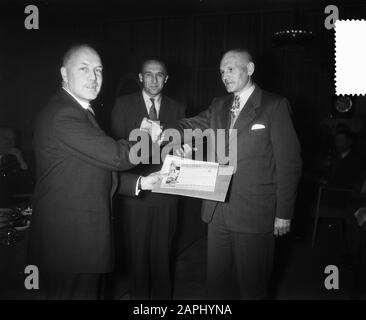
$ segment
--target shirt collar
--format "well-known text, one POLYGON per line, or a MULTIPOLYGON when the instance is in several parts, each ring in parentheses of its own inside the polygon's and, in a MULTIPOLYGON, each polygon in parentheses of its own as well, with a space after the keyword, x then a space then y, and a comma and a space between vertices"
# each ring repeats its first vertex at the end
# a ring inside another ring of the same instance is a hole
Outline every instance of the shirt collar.
POLYGON ((255 88, 255 86, 253 83, 250 87, 246 88, 245 88, 237 94, 235 94, 240 96, 240 101, 246 102, 250 96, 253 92, 255 88))
MULTIPOLYGON (((151 102, 151 100, 149 100, 153 97, 151 97, 143 90, 142 89, 142 94, 145 102, 147 106, 150 106, 151 102)), ((155 103, 155 107, 157 104, 160 105, 161 99, 161 94, 157 95, 159 96, 154 97, 155 103)))
POLYGON ((90 104, 88 102, 82 101, 82 100, 78 98, 68 90, 64 87, 62 88, 69 94, 80 104, 82 108, 86 110, 90 108, 90 104))

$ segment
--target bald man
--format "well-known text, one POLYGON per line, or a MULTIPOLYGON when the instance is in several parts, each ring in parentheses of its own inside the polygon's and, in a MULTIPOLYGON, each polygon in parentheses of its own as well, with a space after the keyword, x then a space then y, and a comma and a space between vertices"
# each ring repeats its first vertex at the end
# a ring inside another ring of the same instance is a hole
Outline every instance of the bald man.
POLYGON ((210 107, 195 117, 178 121, 178 125, 171 125, 180 129, 215 129, 237 130, 237 157, 236 170, 232 178, 226 202, 204 201, 202 208, 202 218, 208 225, 208 268, 207 272, 208 288, 208 297, 212 299, 237 298, 246 299, 266 299, 274 251, 274 236, 282 236, 290 230, 290 225, 296 194, 297 186, 301 171, 300 146, 290 116, 290 107, 286 98, 265 91, 252 81, 255 65, 249 52, 242 48, 225 52, 220 64, 221 78, 229 94, 213 100, 210 107))
MULTIPOLYGON (((94 112, 89 103, 98 96, 102 83, 102 62, 97 52, 88 45, 79 45, 71 48, 65 53, 61 69, 62 87, 41 112, 36 121, 34 135, 37 180, 33 200, 33 211, 29 249, 29 262, 39 268, 41 279, 41 289, 45 289, 47 299, 99 299, 100 275, 112 271, 114 267, 114 251, 112 231, 112 221, 110 213, 112 195, 117 188, 117 175, 115 171, 131 169, 134 165, 129 160, 130 143, 123 139, 116 141, 102 132, 94 117, 94 112)), ((139 186, 128 188, 134 197, 140 189, 150 189, 157 181, 157 176, 140 178, 139 186)))

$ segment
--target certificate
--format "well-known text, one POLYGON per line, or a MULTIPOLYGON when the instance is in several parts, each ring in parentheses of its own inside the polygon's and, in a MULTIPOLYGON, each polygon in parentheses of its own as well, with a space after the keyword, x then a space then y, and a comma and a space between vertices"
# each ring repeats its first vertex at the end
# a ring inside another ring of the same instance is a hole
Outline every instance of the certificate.
POLYGON ((215 188, 219 164, 212 162, 196 161, 189 159, 168 155, 165 160, 160 173, 164 176, 161 183, 161 188, 176 189, 184 189, 200 191, 209 191, 213 192, 215 188))
POLYGON ((211 200, 224 202, 233 171, 233 166, 223 166, 213 162, 197 161, 180 157, 168 155, 165 160, 160 173, 162 174, 163 178, 159 186, 153 189, 152 192, 159 193, 173 194, 211 200))

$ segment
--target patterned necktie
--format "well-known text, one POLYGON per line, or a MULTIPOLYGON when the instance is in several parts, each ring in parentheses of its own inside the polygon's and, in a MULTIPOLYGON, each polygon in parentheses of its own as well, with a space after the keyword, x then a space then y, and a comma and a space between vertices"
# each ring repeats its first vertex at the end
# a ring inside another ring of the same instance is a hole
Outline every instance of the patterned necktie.
POLYGON ((157 114, 155 106, 155 102, 154 98, 150 98, 150 99, 152 103, 152 104, 149 111, 149 119, 153 121, 155 121, 159 118, 157 118, 157 114))
POLYGON ((231 115, 231 123, 230 128, 232 128, 234 126, 235 120, 238 115, 240 111, 240 96, 238 95, 236 95, 234 99, 234 102, 231 108, 230 107, 231 115))

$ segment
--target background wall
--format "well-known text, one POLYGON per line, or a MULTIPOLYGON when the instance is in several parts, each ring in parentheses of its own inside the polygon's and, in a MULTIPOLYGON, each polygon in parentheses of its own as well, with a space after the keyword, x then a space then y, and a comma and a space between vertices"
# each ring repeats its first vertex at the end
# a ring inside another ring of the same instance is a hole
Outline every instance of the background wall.
MULTIPOLYGON (((12 10, 13 14, 2 20, 1 37, 2 44, 0 65, 2 69, 0 80, 2 91, 1 98, 0 125, 14 126, 19 130, 22 148, 30 152, 34 118, 60 84, 59 66, 63 52, 70 44, 82 41, 97 46, 105 66, 103 90, 96 103, 98 117, 104 128, 108 130, 110 112, 114 102, 116 89, 123 74, 127 72, 137 73, 143 56, 159 55, 168 62, 170 77, 166 89, 168 94, 188 104, 188 114, 193 115, 206 108, 214 96, 226 93, 220 80, 218 67, 223 51, 235 47, 248 47, 253 53, 256 64, 255 81, 262 87, 288 97, 293 107, 296 126, 305 147, 314 128, 328 115, 332 102, 334 90, 333 69, 334 62, 333 31, 324 29, 324 5, 314 5, 314 1, 305 1, 302 7, 284 0, 280 9, 271 1, 271 6, 246 9, 244 5, 233 11, 203 12, 164 14, 164 9, 157 13, 143 15, 135 8, 128 17, 125 10, 121 18, 105 14, 101 16, 65 5, 62 12, 51 12, 48 7, 40 6, 40 30, 24 30, 24 9, 20 6, 12 10), (314 31, 314 41, 307 46, 276 46, 273 40, 273 32, 292 27, 299 27, 314 31)), ((340 18, 365 17, 365 4, 345 2, 339 4, 340 18)), ((362 99, 357 104, 364 105, 362 99)))
MULTIPOLYGON (((98 117, 104 128, 108 131, 110 111, 113 105, 119 80, 127 72, 137 73, 144 56, 159 55, 168 62, 170 77, 166 89, 166 93, 188 104, 188 115, 193 115, 206 108, 214 97, 225 93, 219 74, 219 63, 223 52, 234 47, 246 47, 252 51, 256 62, 255 81, 262 87, 286 96, 292 104, 296 126, 305 150, 310 147, 318 125, 327 116, 332 105, 334 90, 333 68, 334 64, 334 31, 324 29, 324 10, 326 3, 308 0, 294 1, 283 0, 277 1, 249 1, 228 1, 236 7, 220 11, 219 1, 215 0, 216 5, 200 11, 191 0, 185 6, 172 8, 167 6, 167 1, 156 1, 157 5, 150 11, 139 9, 139 3, 125 7, 121 2, 117 10, 107 6, 107 1, 86 1, 76 2, 66 1, 62 6, 59 0, 54 7, 44 1, 39 2, 40 30, 24 30, 24 1, 2 12, 0 35, 2 46, 0 51, 1 65, 0 83, 2 90, 0 97, 0 125, 18 128, 22 148, 30 153, 34 119, 40 109, 60 85, 59 67, 63 52, 72 43, 87 42, 97 47, 104 62, 104 82, 100 98, 95 103, 98 117), (308 46, 276 46, 273 40, 273 32, 296 27, 314 31, 314 39, 308 46)), ((366 17, 366 5, 359 1, 336 1, 340 12, 340 19, 366 17)), ((363 98, 359 98, 357 112, 363 114, 366 104, 363 98)))
MULTIPOLYGON (((246 47, 253 53, 256 65, 255 80, 261 87, 286 96, 292 105, 295 124, 302 144, 304 159, 311 156, 317 142, 320 122, 333 122, 329 117, 334 95, 334 30, 325 30, 324 25, 326 1, 306 0, 224 0, 156 0, 144 3, 139 1, 63 0, 34 0, 40 11, 40 29, 27 31, 24 27, 24 9, 27 1, 5 1, 0 14, 0 126, 9 126, 18 129, 20 146, 31 161, 33 124, 38 112, 60 86, 61 80, 59 70, 63 53, 73 43, 86 42, 96 47, 102 58, 104 66, 104 80, 101 94, 94 104, 99 121, 108 132, 110 114, 116 95, 116 90, 123 75, 130 72, 138 73, 143 56, 158 55, 167 61, 170 75, 166 90, 167 94, 186 103, 188 115, 194 115, 208 107, 212 98, 226 93, 219 77, 219 63, 223 53, 230 48, 246 47), (273 40, 274 31, 296 28, 313 30, 314 40, 306 46, 277 46, 273 40)), ((178 251, 203 233, 204 227, 199 218, 200 200, 186 200, 183 204, 185 213, 181 219, 178 230, 178 251)), ((362 1, 332 1, 338 6, 341 19, 352 18, 364 18, 366 14, 366 4, 362 1)), ((355 119, 347 119, 351 126, 356 123, 357 130, 362 130, 366 104, 364 97, 357 97, 355 119)))

